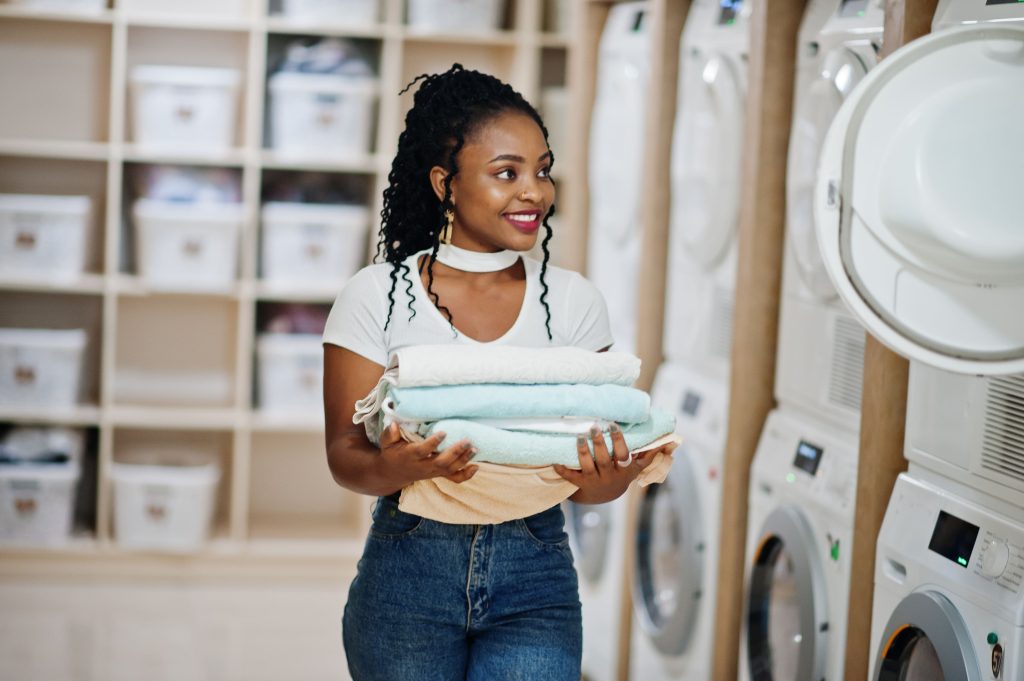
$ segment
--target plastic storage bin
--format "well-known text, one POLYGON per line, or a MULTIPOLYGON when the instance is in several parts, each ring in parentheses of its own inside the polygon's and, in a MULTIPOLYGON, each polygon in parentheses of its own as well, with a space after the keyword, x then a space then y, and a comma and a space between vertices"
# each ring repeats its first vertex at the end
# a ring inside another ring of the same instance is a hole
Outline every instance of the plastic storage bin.
POLYGON ((0 405, 9 406, 68 408, 78 403, 85 346, 88 340, 85 330, 19 329, 0 329, 0 405))
POLYGON ((316 413, 322 412, 323 349, 320 334, 296 334, 264 333, 259 336, 256 346, 258 370, 258 407, 267 412, 316 413))
POLYGON ((69 460, 58 463, 36 463, 28 462, 8 463, 0 462, 0 543, 20 545, 58 545, 66 543, 71 533, 74 505, 75 491, 80 477, 80 467, 77 461, 69 460))
POLYGON ((262 207, 261 271, 263 280, 270 286, 280 289, 299 288, 337 288, 361 267, 365 259, 365 239, 369 223, 369 212, 364 206, 269 202, 262 207))
POLYGON ((273 149, 282 156, 314 157, 329 157, 361 155, 370 152, 374 103, 378 90, 378 80, 370 77, 304 73, 281 72, 269 77, 271 132, 273 149))
POLYGON ((53 282, 69 282, 78 279, 83 272, 85 264, 85 242, 91 207, 91 199, 87 196, 69 196, 0 194, 0 277, 12 279, 46 280, 53 282))
POLYGON ((135 229, 138 273, 153 289, 217 291, 228 291, 235 282, 239 234, 244 215, 242 204, 216 203, 180 203, 139 198, 134 204, 132 212, 135 229))
POLYGON ((153 148, 209 154, 221 153, 229 149, 234 143, 240 72, 234 69, 149 65, 134 67, 131 72, 131 94, 134 140, 138 145, 153 148))
POLYGON ((500 29, 505 11, 505 0, 408 0, 408 24, 410 29, 415 31, 453 33, 467 31, 487 31, 500 29))
POLYGON ((287 18, 298 22, 313 21, 322 21, 337 25, 352 26, 369 26, 374 24, 378 21, 379 13, 379 5, 378 0, 282 0, 282 15, 287 18))
POLYGON ((106 8, 106 0, 14 0, 11 4, 18 5, 34 10, 49 12, 63 12, 79 14, 101 14, 106 8))
POLYGON ((194 450, 154 450, 134 452, 111 465, 114 496, 114 525, 116 541, 120 546, 130 549, 188 552, 198 551, 209 538, 216 501, 216 489, 221 475, 215 454, 194 450))

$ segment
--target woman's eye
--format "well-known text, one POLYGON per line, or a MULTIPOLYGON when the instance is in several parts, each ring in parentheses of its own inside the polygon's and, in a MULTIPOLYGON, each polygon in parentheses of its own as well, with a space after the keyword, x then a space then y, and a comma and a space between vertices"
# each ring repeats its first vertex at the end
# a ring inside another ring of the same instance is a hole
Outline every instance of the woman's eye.
POLYGON ((550 174, 551 170, 550 167, 544 167, 538 172, 538 176, 542 178, 550 178, 550 174))
POLYGON ((515 178, 515 172, 511 168, 507 169, 503 169, 495 175, 500 179, 510 180, 515 178))

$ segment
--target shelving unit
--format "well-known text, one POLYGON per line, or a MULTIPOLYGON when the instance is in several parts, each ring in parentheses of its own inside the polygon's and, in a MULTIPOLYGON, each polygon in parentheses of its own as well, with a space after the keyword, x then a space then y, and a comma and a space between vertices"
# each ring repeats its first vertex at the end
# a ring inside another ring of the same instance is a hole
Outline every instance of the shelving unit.
MULTIPOLYGON (((493 73, 509 82, 540 108, 542 87, 568 84, 569 36, 546 31, 549 0, 509 0, 502 30, 484 35, 424 34, 405 25, 407 0, 381 0, 378 24, 347 27, 280 17, 280 0, 113 0, 98 14, 65 13, 0 3, 0 88, 13 95, 0 110, 0 193, 85 194, 93 199, 86 273, 77 282, 57 284, 0 279, 0 326, 89 329, 84 404, 68 411, 0 407, 0 424, 46 424, 80 426, 93 430, 99 464, 94 523, 62 549, 0 549, 0 572, 119 571, 129 573, 219 573, 226 566, 255 572, 322 569, 335 573, 339 561, 353 562, 360 552, 372 500, 346 491, 333 483, 324 461, 322 414, 276 417, 254 408, 254 352, 260 304, 275 302, 331 304, 337 291, 329 287, 284 291, 269 287, 258 278, 260 206, 275 178, 314 173, 352 189, 371 209, 371 233, 366 240, 367 261, 374 248, 381 196, 411 93, 395 96, 416 74, 446 69, 454 62, 493 73), (143 166, 158 164, 233 169, 238 175, 245 220, 240 237, 238 275, 230 291, 216 294, 154 291, 134 272, 130 210, 135 173, 143 166), (323 37, 351 38, 369 53, 381 85, 372 151, 359 157, 299 159, 279 155, 267 146, 266 81, 285 45, 294 39, 323 37), (213 437, 221 453, 222 474, 213 538, 200 553, 183 557, 136 553, 120 549, 113 534, 111 466, 126 441, 213 437), (135 145, 128 84, 132 67, 142 63, 230 67, 241 71, 235 141, 226 153, 214 155, 151 151, 135 145), (168 389, 147 396, 154 379, 167 381, 168 389)), ((559 225, 572 223, 570 204, 560 201, 559 225)), ((572 167, 569 151, 555 147, 561 168, 572 167)), ((571 174, 561 174, 558 189, 571 192, 571 174)), ((555 254, 575 250, 554 239, 555 254)))

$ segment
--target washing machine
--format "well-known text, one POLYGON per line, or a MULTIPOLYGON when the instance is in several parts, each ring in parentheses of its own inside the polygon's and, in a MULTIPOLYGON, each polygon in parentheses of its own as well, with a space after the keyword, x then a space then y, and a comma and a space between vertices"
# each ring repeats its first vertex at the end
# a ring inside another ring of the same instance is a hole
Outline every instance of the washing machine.
POLYGON ((727 411, 726 388, 722 381, 702 374, 682 363, 665 363, 659 368, 651 393, 653 404, 675 412, 678 431, 684 439, 665 483, 643 488, 632 539, 635 543, 632 588, 634 615, 629 678, 646 681, 710 679, 713 642, 721 512, 721 473, 723 467, 727 411))
POLYGON ((857 448, 827 424, 815 424, 806 416, 782 406, 769 413, 751 469, 746 554, 745 604, 739 668, 741 680, 815 681, 843 678, 845 642, 856 488, 857 448))
POLYGON ((583 626, 583 650, 582 671, 584 681, 611 681, 617 678, 619 641, 624 603, 625 562, 623 557, 627 546, 627 495, 604 504, 578 504, 569 500, 563 503, 569 538, 578 574, 583 626))
POLYGON ((837 296, 822 262, 815 233, 812 203, 820 151, 827 130, 843 101, 877 62, 877 54, 881 47, 884 12, 883 0, 813 0, 807 6, 798 37, 797 74, 786 178, 786 226, 775 394, 779 403, 799 405, 817 418, 834 422, 855 433, 859 428, 865 333, 837 296))
POLYGON ((617 351, 634 352, 636 347, 637 289, 639 258, 642 244, 641 187, 645 116, 649 75, 650 48, 646 1, 615 4, 610 10, 599 44, 597 80, 590 135, 589 188, 588 277, 602 293, 607 304, 617 351))
POLYGON ((880 680, 911 679, 957 681, 1016 681, 1024 677, 1024 523, 962 498, 945 488, 904 473, 898 477, 879 535, 875 567, 870 678, 880 680))
POLYGON ((728 380, 735 287, 741 165, 743 146, 751 0, 693 0, 685 25, 680 48, 678 103, 671 150, 671 201, 668 270, 663 346, 666 359, 688 361, 728 380))

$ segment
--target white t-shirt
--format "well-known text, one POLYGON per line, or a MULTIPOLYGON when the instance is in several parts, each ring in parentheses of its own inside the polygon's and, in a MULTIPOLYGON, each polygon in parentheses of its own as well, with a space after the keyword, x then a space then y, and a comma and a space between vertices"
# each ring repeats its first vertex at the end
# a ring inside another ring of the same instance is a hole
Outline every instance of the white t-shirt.
MULTIPOLYGON (((385 327, 388 315, 392 265, 388 263, 370 265, 357 272, 340 292, 330 312, 323 336, 324 342, 346 348, 385 367, 391 353, 408 346, 452 343, 481 344, 454 329, 445 316, 430 300, 417 270, 418 253, 406 259, 415 316, 410 320, 408 285, 398 270, 390 323, 385 327)), ((540 262, 522 255, 526 271, 526 289, 523 305, 515 322, 505 334, 489 343, 529 347, 572 346, 597 351, 613 344, 605 301, 596 287, 578 273, 549 265, 545 274, 548 291, 546 301, 550 309, 552 340, 547 337, 545 308, 541 303, 540 262)))

